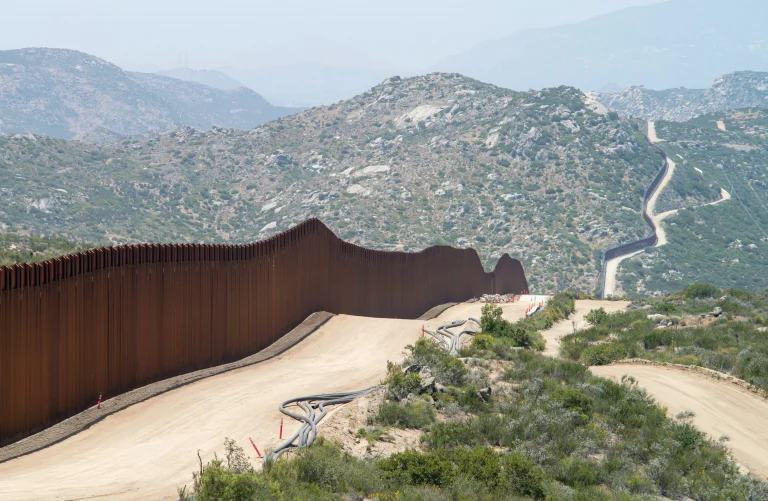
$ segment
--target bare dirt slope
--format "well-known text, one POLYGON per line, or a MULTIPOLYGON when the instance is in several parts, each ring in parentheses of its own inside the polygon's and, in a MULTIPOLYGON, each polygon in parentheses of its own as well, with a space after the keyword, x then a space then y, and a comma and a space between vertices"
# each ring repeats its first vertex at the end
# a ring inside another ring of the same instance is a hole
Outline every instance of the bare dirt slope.
MULTIPOLYGON (((46 449, 0 464, 0 492, 2 500, 70 500, 87 498, 118 500, 176 500, 176 487, 190 483, 191 472, 199 468, 196 454, 199 448, 204 462, 223 452, 223 439, 230 436, 252 454, 254 465, 258 462, 248 440, 251 436, 262 452, 277 444, 280 418, 279 403, 289 398, 311 394, 361 389, 380 383, 386 373, 386 361, 401 361, 405 346, 417 340, 425 323, 429 327, 472 316, 480 317, 481 303, 456 305, 432 321, 381 319, 341 315, 334 317, 314 333, 281 355, 264 362, 199 381, 134 405, 107 418, 82 432, 46 449)), ((514 321, 522 317, 530 303, 516 303, 502 306, 505 318, 514 321)), ((285 420, 284 436, 290 436, 300 424, 285 420)))
MULTIPOLYGON (((419 321, 363 318, 341 315, 334 318, 306 339, 283 354, 269 361, 209 378, 145 401, 109 417, 77 435, 51 447, 0 465, 0 491, 4 500, 78 499, 96 497, 120 500, 138 500, 175 499, 175 487, 190 482, 192 471, 198 469, 196 452, 199 448, 204 461, 212 459, 214 451, 221 455, 224 437, 230 437, 253 453, 247 437, 252 437, 262 452, 277 443, 280 416, 277 405, 286 399, 307 394, 361 389, 378 383, 386 372, 386 360, 400 360, 405 346, 419 337, 421 325, 419 321)), ((293 433, 299 424, 286 421, 285 436, 293 433)))
POLYGON ((754 475, 768 479, 768 402, 752 393, 732 384, 719 381, 703 375, 672 368, 642 365, 615 365, 609 366, 590 367, 593 373, 600 376, 618 379, 624 374, 636 377, 640 386, 648 390, 655 400, 672 414, 690 410, 695 413, 693 423, 701 430, 718 440, 724 434, 730 438, 728 445, 737 461, 754 475))
POLYGON ((544 354, 553 357, 558 356, 560 344, 559 339, 564 336, 572 333, 576 331, 585 329, 589 325, 583 317, 593 310, 602 308, 607 312, 613 312, 626 309, 630 302, 624 301, 590 300, 577 300, 575 303, 576 309, 570 318, 559 322, 549 329, 540 332, 547 343, 544 354))

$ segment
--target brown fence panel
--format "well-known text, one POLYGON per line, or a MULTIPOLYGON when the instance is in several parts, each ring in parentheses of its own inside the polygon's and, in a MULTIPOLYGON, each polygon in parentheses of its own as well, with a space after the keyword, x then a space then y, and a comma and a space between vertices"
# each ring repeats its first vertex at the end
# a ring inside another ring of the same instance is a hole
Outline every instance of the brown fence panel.
POLYGON ((504 254, 493 273, 485 273, 475 250, 434 247, 415 253, 373 251, 343 242, 318 220, 312 219, 266 241, 244 246, 196 245, 143 245, 101 249, 55 259, 41 264, 0 267, 0 446, 15 441, 94 405, 102 392, 105 399, 167 377, 240 359, 268 346, 315 311, 382 317, 415 318, 433 306, 489 293, 520 293, 528 288, 521 263, 504 254))

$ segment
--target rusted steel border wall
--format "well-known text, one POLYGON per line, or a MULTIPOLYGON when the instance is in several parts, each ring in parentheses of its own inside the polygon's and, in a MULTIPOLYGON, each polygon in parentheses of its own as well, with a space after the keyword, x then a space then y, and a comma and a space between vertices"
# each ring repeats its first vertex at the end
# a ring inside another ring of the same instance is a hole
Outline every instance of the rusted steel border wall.
POLYGON ((140 245, 98 249, 41 263, 0 268, 0 445, 10 443, 94 405, 101 393, 107 398, 165 378, 243 358, 266 347, 315 311, 386 317, 415 318, 436 304, 462 300, 485 293, 519 293, 528 288, 521 264, 505 254, 492 273, 485 273, 475 250, 435 246, 418 253, 372 251, 342 241, 318 220, 312 219, 266 241, 248 245, 140 245))

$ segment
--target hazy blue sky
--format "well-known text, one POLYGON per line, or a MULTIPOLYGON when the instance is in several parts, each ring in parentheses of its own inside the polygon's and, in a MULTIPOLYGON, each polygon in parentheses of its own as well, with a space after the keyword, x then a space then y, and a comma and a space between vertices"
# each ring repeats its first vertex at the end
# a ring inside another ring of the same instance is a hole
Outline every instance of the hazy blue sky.
POLYGON ((656 3, 660 0, 342 0, 12 0, 4 2, 0 50, 34 46, 61 47, 85 51, 127 67, 146 65, 166 68, 179 65, 181 53, 186 53, 191 67, 208 68, 227 65, 250 68, 273 64, 316 62, 341 66, 358 66, 415 72, 451 54, 464 51, 479 41, 503 37, 517 30, 569 23, 628 6, 656 3))

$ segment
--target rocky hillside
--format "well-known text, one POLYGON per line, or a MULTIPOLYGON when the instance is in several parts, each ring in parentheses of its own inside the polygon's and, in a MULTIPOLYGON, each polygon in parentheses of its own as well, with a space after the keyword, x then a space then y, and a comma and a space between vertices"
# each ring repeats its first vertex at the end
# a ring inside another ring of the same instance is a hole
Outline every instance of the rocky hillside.
POLYGON ((506 251, 524 262, 531 283, 541 292, 571 285, 591 291, 597 286, 602 248, 643 236, 647 230, 639 215, 640 197, 662 163, 634 124, 594 111, 595 105, 576 89, 566 87, 521 93, 499 88, 454 74, 433 74, 409 79, 391 78, 364 94, 332 106, 316 108, 257 127, 248 133, 224 128, 202 133, 191 128, 154 139, 133 139, 102 149, 42 137, 18 136, 0 138, 0 173, 7 181, 0 204, 0 231, 41 235, 59 234, 72 239, 108 243, 148 241, 248 242, 268 236, 315 215, 345 239, 383 249, 419 250, 435 243, 476 247, 488 265, 506 251))
POLYGON ((186 125, 208 130, 215 125, 249 130, 261 123, 293 113, 295 109, 274 107, 253 91, 243 88, 228 91, 158 75, 126 72, 114 65, 89 55, 70 50, 34 48, 0 52, 0 133, 31 133, 104 144, 129 136, 164 133, 186 125))
POLYGON ((654 120, 662 120, 683 122, 704 114, 753 107, 768 107, 768 73, 745 71, 725 75, 719 78, 707 89, 692 89, 680 88, 657 91, 635 86, 614 94, 602 93, 593 93, 593 97, 605 106, 616 111, 623 116, 631 116, 654 120))

